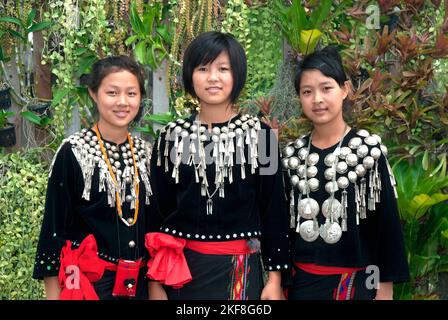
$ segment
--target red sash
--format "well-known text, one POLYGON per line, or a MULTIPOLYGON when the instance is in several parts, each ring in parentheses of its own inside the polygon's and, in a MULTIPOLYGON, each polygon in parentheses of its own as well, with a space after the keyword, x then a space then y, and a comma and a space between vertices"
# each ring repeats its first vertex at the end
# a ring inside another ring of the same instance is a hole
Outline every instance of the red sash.
POLYGON ((97 244, 93 235, 88 235, 81 243, 78 249, 71 250, 72 242, 67 239, 65 246, 62 248, 60 256, 59 285, 62 289, 60 295, 60 300, 99 300, 92 284, 102 278, 105 269, 112 270, 116 270, 117 266, 111 262, 107 262, 99 258, 97 254, 97 244), (72 272, 69 276, 66 272, 72 272))
POLYGON ((182 238, 178 238, 164 233, 152 232, 145 235, 145 245, 149 252, 151 258, 148 262, 148 268, 147 277, 160 282, 165 285, 173 286, 175 288, 180 288, 185 284, 192 280, 192 277, 183 251, 185 247, 204 254, 231 255, 252 253, 256 250, 251 250, 247 244, 247 240, 238 240, 219 242, 207 242, 188 240, 182 238))

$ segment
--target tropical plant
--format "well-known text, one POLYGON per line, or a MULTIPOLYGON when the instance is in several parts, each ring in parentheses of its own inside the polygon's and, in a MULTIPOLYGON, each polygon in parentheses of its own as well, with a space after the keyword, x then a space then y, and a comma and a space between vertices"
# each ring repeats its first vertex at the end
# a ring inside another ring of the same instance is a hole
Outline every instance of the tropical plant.
MULTIPOLYGON (((46 29, 51 25, 51 21, 45 21, 35 22, 37 10, 33 8, 27 15, 20 19, 12 16, 0 16, 0 39, 6 33, 10 35, 15 41, 15 54, 17 73, 19 77, 19 81, 20 87, 18 92, 11 86, 10 86, 14 94, 19 98, 17 102, 22 103, 27 103, 31 98, 35 92, 32 88, 30 79, 32 71, 30 63, 26 63, 26 59, 25 55, 31 51, 32 45, 28 38, 31 33, 46 29)), ((4 62, 10 59, 4 55, 4 51, 0 46, 0 60, 1 72, 3 75, 3 80, 8 82, 7 72, 4 62)))
POLYGON ((135 43, 134 50, 134 54, 137 61, 144 65, 149 65, 152 70, 156 70, 161 64, 168 54, 169 46, 172 40, 170 32, 172 27, 166 22, 168 14, 168 7, 159 2, 153 2, 149 4, 143 4, 143 13, 141 18, 134 0, 131 4, 130 15, 130 21, 132 28, 132 35, 124 42, 128 46, 135 43))
POLYGON ((448 255, 446 254, 448 247, 448 195, 446 191, 448 184, 448 177, 445 170, 440 170, 439 166, 429 164, 427 171, 422 167, 423 160, 420 155, 414 162, 402 161, 397 162, 393 167, 394 174, 397 181, 398 205, 401 219, 403 223, 403 229, 406 246, 411 278, 410 282, 399 285, 394 292, 398 299, 409 299, 434 298, 434 288, 439 272, 448 271, 448 255))
POLYGON ((296 53, 301 55, 305 55, 313 52, 319 40, 323 34, 321 28, 330 11, 332 5, 332 1, 328 0, 319 1, 318 5, 312 10, 306 11, 300 0, 293 0, 291 6, 286 7, 281 0, 276 0, 277 10, 277 15, 276 17, 278 25, 283 35, 296 53))
POLYGON ((0 129, 8 127, 10 124, 8 120, 8 117, 10 117, 14 115, 14 112, 7 111, 3 109, 0 109, 0 129))

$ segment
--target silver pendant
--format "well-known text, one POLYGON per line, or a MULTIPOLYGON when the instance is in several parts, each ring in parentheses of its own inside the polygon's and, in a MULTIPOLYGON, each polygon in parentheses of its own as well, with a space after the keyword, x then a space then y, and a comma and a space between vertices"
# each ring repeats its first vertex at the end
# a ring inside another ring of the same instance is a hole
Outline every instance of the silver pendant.
POLYGON ((298 153, 299 158, 304 161, 308 155, 308 150, 305 148, 303 148, 299 150, 298 153))
POLYGON ((321 236, 326 243, 331 244, 338 242, 342 235, 342 230, 340 226, 337 222, 333 222, 326 228, 324 234, 322 235, 321 236))
POLYGON ((355 183, 356 183, 357 179, 357 175, 356 172, 352 171, 349 171, 348 174, 348 178, 350 182, 355 183))
POLYGON ((322 205, 322 213, 326 218, 330 218, 330 213, 332 218, 336 220, 340 218, 342 211, 342 206, 340 202, 337 199, 333 198, 327 198, 322 205))
POLYGON ((300 180, 298 186, 299 190, 301 194, 306 194, 310 192, 309 186, 306 180, 300 180))
MULTIPOLYGON (((284 155, 289 158, 290 157, 294 154, 294 147, 290 146, 286 146, 283 151, 284 155)), ((241 134, 242 132, 242 130, 238 128, 236 131, 237 135, 238 133, 238 129, 241 130, 241 134)))
POLYGON ((339 188, 342 189, 346 189, 348 186, 349 185, 349 181, 347 177, 343 176, 342 176, 338 178, 337 183, 339 188))
POLYGON ((360 177, 362 177, 366 174, 366 170, 364 166, 362 164, 358 164, 355 168, 355 170, 356 174, 360 177))
POLYGON ((299 233, 301 235, 302 239, 308 242, 312 242, 316 240, 318 238, 319 234, 318 230, 314 230, 314 223, 311 219, 300 224, 299 233))
POLYGON ((336 181, 329 181, 331 182, 327 182, 325 186, 325 190, 329 193, 332 194, 330 193, 336 192, 338 191, 338 187, 336 181))
POLYGON ((297 175, 293 175, 290 177, 290 181, 291 185, 295 187, 298 186, 300 180, 298 176, 297 175))
POLYGON ((297 207, 298 212, 300 216, 306 219, 312 219, 316 217, 319 212, 319 205, 316 200, 315 200, 311 198, 306 198, 299 201, 297 207))
POLYGON ((299 176, 299 177, 304 178, 305 178, 306 174, 306 169, 305 165, 299 165, 298 169, 297 167, 297 172, 299 176))
POLYGON ((363 166, 367 169, 371 169, 374 165, 375 161, 372 156, 368 156, 363 159, 363 166))

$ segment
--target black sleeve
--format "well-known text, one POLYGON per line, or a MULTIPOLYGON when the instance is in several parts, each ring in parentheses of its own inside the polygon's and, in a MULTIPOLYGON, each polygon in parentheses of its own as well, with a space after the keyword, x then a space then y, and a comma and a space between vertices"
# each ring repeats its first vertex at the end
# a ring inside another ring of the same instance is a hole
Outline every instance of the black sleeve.
POLYGON ((267 271, 286 271, 289 267, 289 255, 288 214, 280 160, 277 140, 275 135, 269 127, 262 125, 262 127, 259 144, 260 186, 260 202, 261 224, 262 235, 261 240, 261 249, 264 266, 267 271))
POLYGON ((61 148, 55 156, 54 164, 52 168, 48 182, 46 197, 45 210, 36 254, 33 278, 38 279, 43 279, 43 277, 58 276, 60 262, 59 258, 61 250, 67 238, 67 234, 69 226, 73 218, 73 210, 77 192, 83 183, 81 169, 71 149, 70 143, 66 142, 61 148))
POLYGON ((379 159, 379 170, 381 177, 381 182, 382 186, 380 203, 377 204, 377 210, 376 214, 379 214, 378 237, 378 264, 380 275, 380 282, 392 282, 396 283, 409 281, 409 273, 408 264, 405 251, 404 240, 400 221, 398 208, 394 190, 390 178, 391 171, 386 158, 382 155, 379 159))
POLYGON ((165 141, 165 133, 161 133, 159 138, 156 142, 153 149, 151 157, 151 165, 150 177, 153 194, 153 198, 155 202, 154 210, 151 210, 149 220, 149 232, 157 232, 159 230, 164 218, 176 210, 177 204, 175 197, 176 193, 174 180, 170 176, 173 169, 172 163, 169 159, 169 153, 167 160, 164 155, 165 153, 165 146, 167 145, 169 151, 170 149, 169 141, 165 141))

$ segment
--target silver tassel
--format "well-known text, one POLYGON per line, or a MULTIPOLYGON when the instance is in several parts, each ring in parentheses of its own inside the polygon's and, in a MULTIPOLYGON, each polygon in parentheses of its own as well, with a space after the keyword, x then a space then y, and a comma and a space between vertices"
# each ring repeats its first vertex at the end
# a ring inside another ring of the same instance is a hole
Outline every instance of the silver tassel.
POLYGON ((296 225, 296 219, 294 209, 295 209, 294 196, 294 191, 295 190, 291 189, 290 196, 290 228, 294 228, 296 225))
POLYGON ((355 195, 356 213, 356 221, 357 225, 359 225, 359 221, 360 205, 360 199, 359 188, 355 181, 354 187, 355 189, 355 195))
POLYGON ((347 191, 344 189, 342 193, 342 210, 343 210, 342 214, 342 218, 341 227, 342 231, 347 231, 347 209, 348 205, 347 200, 347 191))
POLYGON ((161 154, 160 150, 161 138, 161 133, 158 138, 157 145, 157 166, 161 166, 161 154))
POLYGON ((375 180, 374 171, 372 170, 370 170, 369 177, 369 187, 368 206, 368 210, 373 211, 375 210, 375 191, 376 187, 375 184, 375 180))
POLYGON ((361 219, 365 219, 367 218, 366 213, 366 198, 365 200, 366 194, 366 180, 364 176, 362 179, 361 177, 360 194, 361 200, 360 217, 361 219))
POLYGON ((212 199, 209 198, 207 201, 206 212, 207 215, 212 215, 213 213, 213 203, 212 199))

